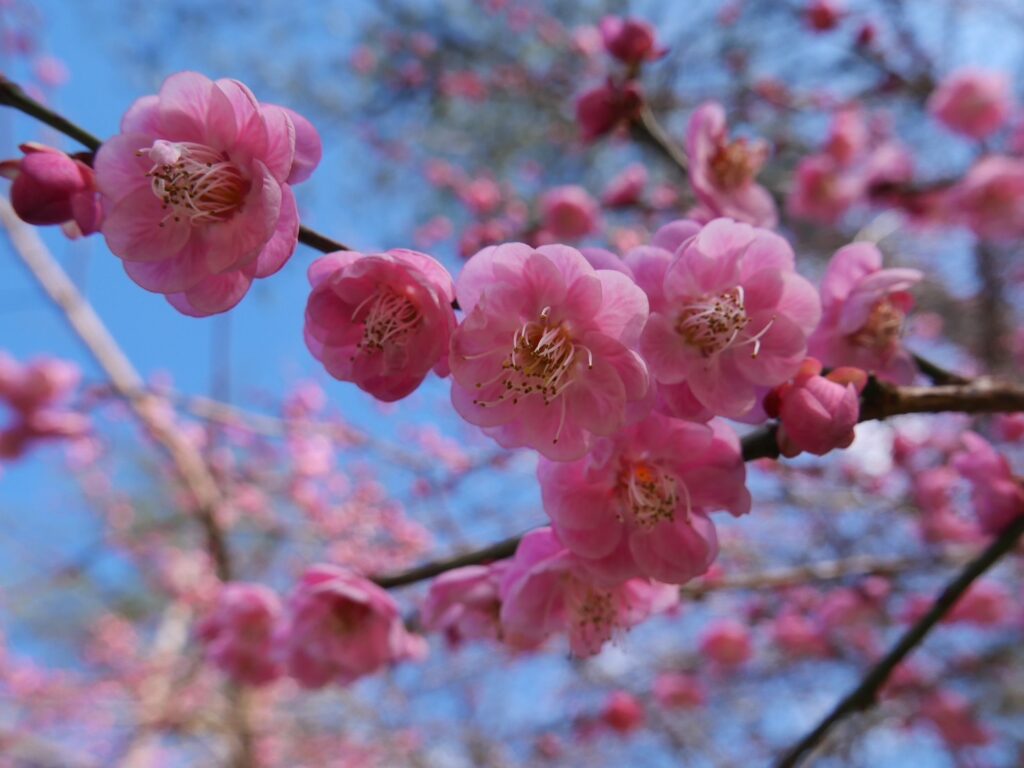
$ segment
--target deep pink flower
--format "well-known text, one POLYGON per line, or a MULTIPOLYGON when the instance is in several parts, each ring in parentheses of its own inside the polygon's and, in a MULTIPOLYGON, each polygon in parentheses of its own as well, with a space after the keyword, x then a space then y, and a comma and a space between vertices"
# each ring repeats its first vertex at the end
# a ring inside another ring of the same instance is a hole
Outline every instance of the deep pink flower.
POLYGON ((963 450, 953 455, 952 464, 959 473, 971 483, 974 511, 982 528, 986 533, 997 534, 1015 519, 1024 513, 1024 485, 1013 474, 1007 459, 1002 455, 986 440, 974 432, 965 432, 961 437, 963 450))
POLYGON ((815 288, 795 271, 793 252, 786 241, 774 233, 725 219, 718 219, 703 227, 700 232, 680 246, 665 273, 663 285, 665 308, 653 311, 641 338, 641 351, 659 385, 686 382, 696 399, 715 414, 738 419, 758 406, 759 390, 776 386, 792 376, 806 355, 806 338, 819 321, 820 307, 815 288))
POLYGON ((978 721, 971 709, 969 702, 961 695, 950 691, 940 690, 927 696, 922 703, 920 709, 920 716, 931 722, 948 746, 954 749, 986 745, 992 740, 992 735, 986 727, 978 721))
POLYGON ((726 667, 734 667, 742 665, 750 659, 753 654, 753 650, 749 630, 744 625, 733 619, 717 619, 701 634, 700 647, 702 654, 713 661, 726 667))
POLYGON ((643 708, 639 700, 633 695, 627 691, 615 690, 608 695, 601 713, 601 721, 613 730, 621 734, 628 734, 638 729, 643 725, 645 717, 643 708))
POLYGON ((611 584, 629 577, 642 576, 677 585, 705 572, 717 554, 717 536, 707 513, 725 508, 736 516, 750 511, 750 496, 745 487, 745 469, 737 436, 725 423, 707 425, 675 420, 656 413, 609 438, 598 439, 587 456, 574 462, 541 461, 537 469, 545 508, 561 540, 600 580, 611 584))
POLYGON ((773 228, 778 221, 774 202, 768 191, 754 180, 768 156, 768 144, 762 140, 750 141, 745 139, 729 140, 724 107, 716 102, 706 102, 697 108, 689 122, 686 145, 689 162, 689 178, 697 198, 713 217, 726 217, 758 226, 773 228))
POLYGON ((765 408, 770 415, 777 416, 780 422, 777 438, 783 456, 792 457, 804 451, 821 456, 836 448, 847 448, 854 440, 854 430, 859 418, 859 395, 867 382, 867 376, 862 370, 851 368, 839 368, 822 377, 822 364, 813 358, 808 358, 802 365, 793 380, 782 385, 771 393, 765 408))
POLYGON ((569 185, 551 188, 540 198, 540 214, 544 229, 557 240, 577 240, 591 234, 597 227, 599 212, 598 203, 581 186, 569 185))
POLYGON ((632 350, 648 312, 647 298, 628 276, 612 270, 595 270, 577 250, 561 245, 543 246, 536 250, 517 242, 486 248, 469 260, 457 280, 457 296, 467 316, 452 336, 450 360, 453 378, 452 400, 458 413, 469 422, 482 427, 505 447, 532 447, 554 460, 571 460, 583 456, 593 435, 614 435, 625 423, 627 405, 643 399, 649 389, 644 361, 632 350))
POLYGON ((258 102, 251 92, 238 81, 224 79, 213 82, 199 73, 185 72, 169 76, 157 94, 139 98, 122 119, 121 133, 103 144, 96 157, 96 179, 104 199, 107 214, 102 229, 111 251, 123 260, 128 276, 145 289, 163 294, 183 314, 203 316, 225 311, 238 304, 254 279, 270 276, 282 267, 296 247, 299 221, 291 185, 308 177, 320 159, 320 140, 310 123, 288 109, 258 102))
POLYGON ((238 582, 223 585, 212 611, 198 626, 198 635, 204 645, 207 658, 234 680, 252 685, 264 685, 278 678, 283 670, 276 651, 276 641, 282 609, 279 598, 273 591, 262 585, 238 582))
POLYGON ((611 132, 621 124, 631 121, 638 115, 644 100, 643 91, 640 85, 634 81, 630 81, 620 86, 609 81, 585 92, 578 97, 576 104, 576 118, 581 130, 581 136, 584 141, 592 141, 611 132))
POLYGON ((899 384, 911 384, 916 374, 916 368, 910 355, 902 346, 901 337, 905 315, 913 305, 913 299, 907 291, 923 278, 919 270, 903 268, 882 269, 882 254, 873 243, 858 242, 839 249, 830 262, 821 284, 822 322, 810 339, 808 352, 827 367, 850 366, 870 372, 880 378, 899 384))
POLYGON ((816 154, 804 157, 797 164, 792 186, 787 198, 786 207, 791 216, 830 225, 835 223, 864 195, 866 188, 862 175, 847 171, 830 154, 816 154))
POLYGON ((845 10, 839 0, 809 0, 805 10, 805 18, 809 27, 816 32, 822 32, 834 29, 845 14, 845 10))
POLYGON ((706 701, 706 692, 699 678, 685 673, 667 672, 658 675, 654 682, 652 691, 655 699, 661 708, 670 709, 692 709, 700 706, 706 701))
POLYGON ((0 430, 0 458, 13 459, 22 456, 32 443, 39 440, 81 437, 88 431, 90 423, 87 417, 67 409, 63 403, 79 383, 80 371, 73 363, 57 359, 41 358, 22 365, 0 352, 0 398, 12 411, 12 420, 0 430))
POLYGON ((772 636, 779 649, 797 659, 826 656, 830 653, 828 643, 818 623, 804 615, 791 610, 787 610, 776 617, 772 624, 772 636))
POLYGON ((965 68, 952 73, 943 80, 932 94, 927 105, 929 112, 951 130, 973 139, 984 139, 999 130, 1006 122, 1014 106, 1009 77, 1003 73, 974 68, 965 68))
POLYGON ((502 576, 507 565, 503 560, 487 566, 469 566, 449 571, 433 580, 420 612, 421 623, 426 631, 443 632, 450 645, 456 646, 468 639, 496 639, 501 637, 499 620, 500 606, 499 588, 502 576))
POLYGON ((657 46, 654 28, 648 23, 638 19, 613 16, 605 16, 598 24, 605 48, 611 55, 628 65, 635 66, 647 61, 655 60, 664 55, 665 51, 657 46))
POLYGON ((998 155, 984 157, 972 166, 961 181, 950 191, 949 209, 953 215, 959 216, 980 238, 996 241, 1011 241, 1024 236, 1024 160, 998 155))
POLYGON ((447 375, 447 355, 450 336, 456 324, 453 308, 454 287, 448 271, 431 256, 409 250, 393 250, 383 253, 366 255, 352 251, 336 252, 318 259, 310 266, 308 274, 312 289, 306 308, 305 339, 310 351, 336 379, 354 383, 380 400, 393 401, 404 397, 417 388, 432 368, 440 375, 447 375))
POLYGON ((25 156, 19 160, 0 162, 0 176, 14 180, 10 190, 12 206, 19 217, 28 223, 36 225, 62 224, 70 236, 85 235, 98 231, 102 218, 102 210, 98 198, 93 170, 83 162, 51 147, 35 143, 27 143, 19 146, 25 156))
POLYGON ((602 202, 606 207, 613 208, 629 207, 638 204, 648 181, 648 173, 646 167, 639 163, 633 163, 613 178, 608 184, 602 196, 602 202))
POLYGON ((308 569, 287 602, 288 623, 283 642, 288 671, 305 688, 320 688, 332 682, 344 684, 407 658, 418 658, 423 652, 422 639, 411 635, 405 630, 397 605, 389 594, 372 582, 345 569, 329 565, 316 565, 308 569))
POLYGON ((501 587, 501 624, 506 641, 519 646, 536 646, 551 634, 568 630, 571 652, 582 657, 594 655, 619 632, 636 625, 652 614, 669 608, 678 601, 678 591, 673 587, 640 579, 631 579, 611 588, 594 584, 573 554, 561 542, 551 528, 533 530, 524 536, 504 575, 501 587))

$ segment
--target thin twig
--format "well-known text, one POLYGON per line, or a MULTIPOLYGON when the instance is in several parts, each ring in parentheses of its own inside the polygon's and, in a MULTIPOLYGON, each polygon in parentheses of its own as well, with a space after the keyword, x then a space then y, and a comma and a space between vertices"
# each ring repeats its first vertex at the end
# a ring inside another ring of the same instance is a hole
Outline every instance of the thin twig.
POLYGON ((686 154, 676 144, 657 120, 651 109, 645 104, 637 117, 630 125, 635 137, 654 148, 662 154, 684 175, 688 175, 688 160, 686 154))

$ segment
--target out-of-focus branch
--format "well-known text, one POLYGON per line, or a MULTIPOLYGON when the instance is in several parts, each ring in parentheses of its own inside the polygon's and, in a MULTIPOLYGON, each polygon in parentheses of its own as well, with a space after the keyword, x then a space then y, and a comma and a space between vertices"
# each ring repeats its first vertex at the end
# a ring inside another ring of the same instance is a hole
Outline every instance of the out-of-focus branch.
POLYGON ((676 144, 657 120, 654 114, 648 105, 644 104, 639 115, 633 121, 630 127, 635 138, 660 152, 685 176, 688 174, 688 160, 684 151, 676 144))
POLYGON ((995 373, 1006 370, 1008 361, 1006 351, 1007 323, 1007 308, 1004 285, 995 252, 991 246, 980 242, 975 251, 975 265, 978 278, 981 284, 975 301, 978 331, 976 351, 978 358, 985 364, 986 370, 995 373))
POLYGON ((843 698, 821 722, 786 753, 777 764, 777 768, 793 768, 818 746, 838 723, 852 714, 869 708, 875 703, 878 693, 896 667, 919 645, 936 625, 953 607, 969 588, 971 584, 1002 557, 1014 548, 1024 533, 1024 517, 1019 517, 1012 523, 978 556, 967 564, 963 569, 939 594, 926 614, 906 631, 888 653, 868 671, 857 687, 843 698))
MULTIPOLYGON (((78 142, 93 152, 100 148, 102 141, 81 127, 28 96, 20 86, 0 75, 0 105, 10 107, 38 120, 78 142)), ((352 250, 349 246, 304 226, 300 226, 298 239, 305 245, 325 253, 336 251, 352 250)))

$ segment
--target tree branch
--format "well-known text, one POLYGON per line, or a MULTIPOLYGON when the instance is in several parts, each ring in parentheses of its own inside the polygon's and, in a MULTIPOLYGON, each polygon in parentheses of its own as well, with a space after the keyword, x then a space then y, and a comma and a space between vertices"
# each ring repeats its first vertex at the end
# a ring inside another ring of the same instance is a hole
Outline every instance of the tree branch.
POLYGON ((648 105, 644 104, 638 117, 633 120, 630 127, 635 138, 655 149, 667 158, 683 175, 688 177, 688 159, 685 153, 671 138, 657 120, 653 112, 648 105))

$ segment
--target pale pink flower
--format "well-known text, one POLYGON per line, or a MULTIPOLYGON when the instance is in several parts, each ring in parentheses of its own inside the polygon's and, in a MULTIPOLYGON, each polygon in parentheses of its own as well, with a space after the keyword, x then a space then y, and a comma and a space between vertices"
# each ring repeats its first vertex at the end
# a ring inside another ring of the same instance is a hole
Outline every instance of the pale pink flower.
POLYGON ((553 462, 542 459, 538 468, 544 506, 560 539, 601 582, 613 583, 637 575, 679 585, 707 571, 718 551, 716 531, 707 513, 725 508, 736 516, 749 511, 751 500, 745 485, 745 469, 737 436, 725 423, 706 425, 671 419, 656 413, 610 437, 597 440, 587 456, 574 462, 553 462))
POLYGON ((655 699, 661 708, 670 709, 692 709, 700 706, 705 702, 707 695, 704 687, 699 678, 689 674, 674 672, 666 672, 658 675, 654 682, 652 690, 655 699))
POLYGON ((406 631, 397 605, 388 593, 370 581, 346 569, 329 565, 318 565, 308 568, 288 601, 288 618, 283 643, 288 671, 305 688, 320 688, 332 682, 344 684, 404 659, 418 657, 422 652, 422 639, 411 635, 406 631))
POLYGON ((1000 155, 986 156, 975 163, 949 193, 949 211, 963 220, 979 238, 995 241, 1012 241, 1024 236, 1024 160, 1000 155))
POLYGON ((767 143, 762 140, 749 141, 745 139, 729 140, 724 107, 716 102, 706 102, 697 108, 689 122, 686 145, 689 162, 689 178, 697 198, 710 213, 710 217, 726 217, 758 226, 773 227, 778 223, 775 205, 769 192, 754 180, 767 158, 769 150, 767 143))
POLYGON ((20 144, 24 158, 0 163, 0 176, 13 180, 10 191, 12 207, 22 220, 35 225, 63 224, 69 236, 87 235, 98 231, 102 218, 102 210, 97 193, 94 171, 82 161, 59 150, 37 143, 20 144))
POLYGON ((725 667, 737 667, 747 662, 754 653, 749 631, 746 626, 733 619, 717 619, 702 634, 700 640, 700 649, 702 654, 713 661, 725 667))
POLYGON ((998 131, 1007 121, 1014 107, 1009 77, 1003 73, 968 67, 952 73, 943 80, 929 98, 927 106, 929 112, 951 130, 970 138, 983 139, 998 131))
POLYGON ((257 584, 235 582, 223 585, 212 611, 198 626, 198 636, 204 645, 207 658, 234 680, 252 685, 264 685, 278 678, 282 670, 276 647, 276 638, 282 611, 279 597, 267 587, 257 584))
POLYGON ((758 405, 760 391, 780 384, 794 374, 805 357, 807 336, 816 327, 821 312, 815 288, 795 271, 793 252, 787 242, 772 232, 720 218, 703 227, 698 234, 685 241, 666 270, 663 285, 666 308, 652 312, 641 339, 641 351, 659 385, 686 382, 696 399, 715 414, 735 418, 750 414, 758 405))
POLYGON ((576 119, 581 131, 582 139, 588 142, 592 141, 611 132, 620 125, 634 119, 638 115, 643 103, 644 97, 642 87, 634 81, 629 81, 620 86, 609 81, 585 92, 578 97, 576 104, 576 119))
POLYGON ((643 708, 639 700, 626 690, 616 690, 609 693, 601 713, 601 721, 610 728, 620 734, 628 734, 642 727, 645 717, 643 708))
POLYGON ((905 315, 913 307, 913 299, 907 291, 924 277, 919 270, 904 268, 882 269, 882 253, 872 243, 858 242, 839 249, 830 262, 821 284, 822 322, 810 339, 808 352, 827 367, 848 366, 859 368, 896 384, 910 384, 916 375, 916 368, 911 356, 900 342, 905 315))
POLYGON ((561 245, 543 246, 535 250, 524 244, 512 243, 484 249, 470 259, 457 280, 457 296, 467 316, 452 336, 450 360, 453 378, 452 402, 462 418, 483 428, 504 447, 532 447, 554 460, 571 460, 583 456, 593 435, 612 435, 625 424, 627 405, 641 400, 648 394, 647 368, 633 349, 648 312, 647 298, 628 276, 612 270, 595 270, 577 250, 561 245))
POLYGON ((766 411, 780 420, 777 438, 782 455, 792 457, 804 451, 821 456, 836 448, 847 448, 855 438, 854 429, 859 419, 859 396, 867 382, 867 376, 863 371, 853 368, 839 368, 822 377, 822 364, 813 358, 808 358, 801 366, 795 378, 772 391, 765 405, 766 411))
POLYGON ((107 211, 102 230, 112 252, 123 260, 127 275, 146 290, 164 294, 175 308, 187 315, 203 316, 225 311, 239 303, 254 279, 270 276, 281 268, 295 250, 299 221, 291 185, 308 177, 320 159, 320 138, 309 122, 288 109, 258 102, 245 85, 233 80, 212 81, 198 73, 186 72, 169 76, 157 94, 139 98, 122 119, 121 133, 103 144, 95 159, 96 179, 107 211))
POLYGON ((456 646, 468 639, 496 639, 502 636, 499 622, 500 604, 499 585, 507 565, 503 560, 487 566, 468 566, 447 572, 433 580, 420 611, 420 617, 425 631, 442 632, 450 645, 456 646))
POLYGON ((988 533, 997 534, 1015 519, 1024 513, 1024 485, 1013 474, 1007 459, 1002 455, 987 441, 976 433, 968 431, 961 436, 963 450, 953 455, 952 464, 959 473, 972 484, 972 501, 977 518, 983 530, 988 533))
POLYGON ((676 588, 642 579, 631 579, 613 587, 595 585, 577 559, 560 541, 551 528, 533 530, 524 536, 503 577, 501 588, 501 624, 506 642, 521 646, 536 646, 553 633, 568 631, 570 648, 576 656, 593 656, 618 633, 636 625, 652 614, 669 608, 679 600, 676 588))
POLYGON ((441 264, 428 255, 409 250, 392 250, 384 253, 364 254, 350 251, 336 252, 318 259, 310 266, 308 274, 312 289, 306 308, 305 339, 309 350, 335 378, 354 383, 380 400, 393 401, 404 397, 417 388, 432 368, 440 375, 447 375, 447 355, 450 336, 456 324, 452 303, 455 295, 451 276, 441 264))
POLYGON ((862 198, 866 190, 862 175, 850 172, 843 168, 830 154, 817 154, 804 157, 798 162, 786 203, 787 210, 791 216, 830 225, 835 223, 855 204, 862 198))
POLYGON ((617 175, 608 183, 602 196, 602 202, 606 207, 613 208, 629 207, 639 203, 645 187, 648 181, 648 173, 646 167, 639 163, 632 163, 617 175))
POLYGON ((597 201, 582 187, 574 185, 551 188, 540 198, 540 214, 544 229, 558 241, 566 240, 570 241, 582 238, 595 231, 598 223, 599 209, 597 201))
POLYGON ((636 66, 646 61, 656 60, 667 52, 657 46, 654 28, 648 23, 638 19, 613 16, 606 16, 599 22, 599 28, 605 48, 611 55, 628 65, 636 66))

